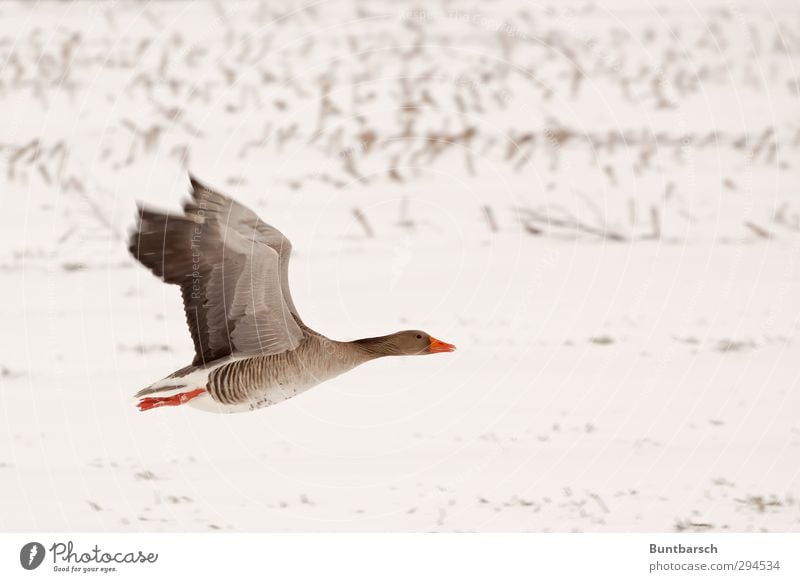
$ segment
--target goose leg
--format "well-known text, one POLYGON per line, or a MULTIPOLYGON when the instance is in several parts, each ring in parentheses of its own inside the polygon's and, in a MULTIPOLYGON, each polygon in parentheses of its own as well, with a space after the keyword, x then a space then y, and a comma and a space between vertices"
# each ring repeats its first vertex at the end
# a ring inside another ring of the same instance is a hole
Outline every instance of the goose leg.
POLYGON ((163 406, 177 406, 183 404, 204 393, 206 389, 200 388, 187 392, 185 392, 166 397, 148 397, 141 399, 137 405, 140 411, 144 411, 163 406))

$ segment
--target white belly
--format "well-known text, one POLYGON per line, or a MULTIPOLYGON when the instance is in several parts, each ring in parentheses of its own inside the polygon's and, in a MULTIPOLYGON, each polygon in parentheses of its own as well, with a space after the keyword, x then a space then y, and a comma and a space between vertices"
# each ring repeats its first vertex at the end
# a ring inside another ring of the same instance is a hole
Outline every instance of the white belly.
POLYGON ((320 380, 296 384, 271 387, 253 394, 252 398, 246 402, 234 404, 223 404, 213 399, 210 394, 206 393, 189 401, 188 405, 199 410, 213 413, 226 414, 252 411, 274 405, 296 396, 317 385, 324 380, 320 380))

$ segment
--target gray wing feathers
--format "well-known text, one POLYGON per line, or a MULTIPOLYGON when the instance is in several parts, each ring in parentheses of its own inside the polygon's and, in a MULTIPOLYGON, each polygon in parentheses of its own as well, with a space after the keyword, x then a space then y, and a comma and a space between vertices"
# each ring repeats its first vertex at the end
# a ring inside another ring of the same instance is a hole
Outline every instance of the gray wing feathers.
POLYGON ((188 215, 204 216, 210 209, 224 217, 223 221, 227 227, 235 230, 242 234, 248 239, 270 247, 277 253, 280 267, 280 285, 283 298, 294 318, 302 324, 302 320, 293 302, 288 282, 288 270, 292 249, 290 241, 276 228, 262 221, 256 214, 246 207, 208 188, 190 176, 193 192, 193 199, 185 204, 184 209, 188 215))
POLYGON ((279 353, 296 348, 304 336, 288 290, 287 274, 289 253, 280 254, 291 247, 279 231, 264 224, 252 211, 228 198, 208 189, 192 179, 192 199, 184 205, 185 216, 170 215, 142 208, 140 226, 131 236, 129 248, 134 257, 166 282, 180 285, 188 324, 195 346, 195 366, 232 354, 249 356, 279 353))
POLYGON ((255 242, 252 246, 253 260, 248 261, 238 278, 231 304, 231 312, 240 318, 236 329, 231 332, 231 339, 239 351, 247 353, 278 353, 294 349, 302 338, 302 332, 293 318, 285 301, 279 283, 280 277, 279 258, 275 250, 255 242))

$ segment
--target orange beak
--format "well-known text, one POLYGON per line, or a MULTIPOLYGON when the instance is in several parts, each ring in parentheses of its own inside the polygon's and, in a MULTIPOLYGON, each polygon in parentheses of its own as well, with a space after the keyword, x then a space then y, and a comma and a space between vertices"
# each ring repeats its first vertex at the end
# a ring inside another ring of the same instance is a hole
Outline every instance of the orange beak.
POLYGON ((429 353, 454 352, 456 348, 456 346, 439 340, 430 336, 429 353))

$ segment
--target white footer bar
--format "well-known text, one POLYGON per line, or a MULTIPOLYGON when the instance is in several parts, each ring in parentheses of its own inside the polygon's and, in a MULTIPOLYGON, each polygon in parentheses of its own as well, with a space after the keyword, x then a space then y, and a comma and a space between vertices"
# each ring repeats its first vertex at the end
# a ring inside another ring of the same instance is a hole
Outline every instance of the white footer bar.
POLYGON ((397 581, 437 580, 479 581, 590 580, 640 581, 695 580, 760 580, 769 581, 800 580, 800 534, 302 534, 90 534, 26 533, 22 534, 0 534, 0 580, 176 580, 198 575, 203 580, 222 575, 225 581, 261 580, 292 581, 296 580, 397 581))

